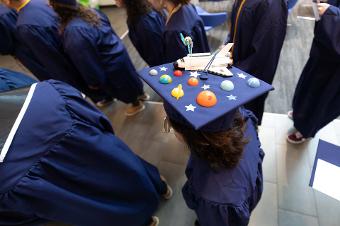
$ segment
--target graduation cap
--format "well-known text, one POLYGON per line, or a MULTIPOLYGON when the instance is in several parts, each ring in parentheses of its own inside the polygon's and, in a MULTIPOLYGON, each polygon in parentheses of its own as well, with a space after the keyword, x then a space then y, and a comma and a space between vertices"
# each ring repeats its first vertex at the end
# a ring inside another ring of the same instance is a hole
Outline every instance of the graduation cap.
POLYGON ((0 163, 3 162, 9 149, 13 139, 20 124, 21 120, 22 120, 33 95, 36 85, 36 83, 29 88, 25 88, 13 90, 12 91, 0 92, 0 123, 1 127, 0 136, 0 163))
POLYGON ((236 110, 241 106, 255 98, 273 89, 272 86, 235 67, 230 67, 233 77, 223 77, 207 73, 208 80, 200 80, 200 74, 207 72, 187 71, 182 71, 174 70, 173 64, 167 64, 150 68, 145 68, 139 72, 142 79, 154 89, 164 100, 164 107, 169 117, 176 122, 190 126, 197 130, 210 131, 222 131, 228 129, 232 120, 236 110))
POLYGON ((317 151, 310 181, 310 186, 319 191, 323 193, 340 201, 340 147, 330 143, 320 140, 317 149, 317 151))

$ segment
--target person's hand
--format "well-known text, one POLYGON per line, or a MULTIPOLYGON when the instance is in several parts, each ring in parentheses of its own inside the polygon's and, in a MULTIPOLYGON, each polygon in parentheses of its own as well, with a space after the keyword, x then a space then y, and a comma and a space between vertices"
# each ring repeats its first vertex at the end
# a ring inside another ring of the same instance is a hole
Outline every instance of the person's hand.
POLYGON ((319 3, 317 5, 319 14, 321 15, 319 16, 322 16, 330 6, 328 3, 319 3))

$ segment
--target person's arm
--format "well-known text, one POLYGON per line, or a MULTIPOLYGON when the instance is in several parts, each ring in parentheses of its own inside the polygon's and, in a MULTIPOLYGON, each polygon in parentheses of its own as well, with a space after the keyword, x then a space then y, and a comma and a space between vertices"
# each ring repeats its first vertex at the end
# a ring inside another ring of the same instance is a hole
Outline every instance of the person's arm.
POLYGON ((321 20, 317 23, 315 31, 315 40, 319 42, 331 52, 335 54, 338 57, 340 57, 340 9, 334 6, 324 3, 319 3, 318 6, 319 12, 321 16, 321 20))
POLYGON ((146 52, 145 56, 147 63, 151 65, 149 66, 154 66, 162 64, 163 62, 164 55, 162 47, 163 45, 162 36, 161 34, 154 31, 150 28, 146 28, 145 33, 144 31, 143 35, 139 35, 141 42, 145 44, 150 44, 146 46, 145 45, 146 49, 144 51, 146 52))
POLYGON ((63 38, 64 46, 64 50, 71 60, 87 84, 90 88, 94 89, 105 83, 106 75, 104 70, 102 66, 101 57, 98 51, 98 48, 96 44, 94 35, 93 31, 85 29, 75 29, 71 28, 65 32, 63 38))
POLYGON ((58 34, 52 35, 58 31, 53 28, 41 28, 39 27, 22 25, 18 27, 16 32, 20 42, 24 45, 24 47, 29 49, 29 52, 34 56, 31 58, 36 60, 38 64, 45 68, 49 75, 45 78, 59 80, 66 82, 73 82, 72 78, 67 77, 72 73, 72 67, 68 60, 65 56, 61 51, 61 44, 54 38, 58 36, 58 34))
MULTIPOLYGON (((164 34, 164 44, 163 42, 164 48, 164 62, 162 63, 172 63, 177 60, 183 57, 187 56, 188 52, 187 48, 182 42, 180 37, 180 33, 177 31, 166 31, 164 34)), ((183 33, 184 37, 187 35, 183 33)))
MULTIPOLYGON (((273 3, 273 7, 270 6, 268 1, 262 1, 258 7, 254 11, 254 17, 252 18, 258 20, 252 40, 249 48, 251 53, 250 55, 238 62, 235 62, 235 66, 247 72, 256 72, 255 76, 262 75, 261 79, 265 79, 273 76, 267 76, 275 73, 280 54, 286 32, 287 20, 287 8, 285 4, 273 3)), ((272 82, 268 80, 267 82, 272 82)))
POLYGON ((14 38, 12 34, 5 28, 5 25, 0 22, 0 54, 3 55, 13 54, 14 48, 14 38))

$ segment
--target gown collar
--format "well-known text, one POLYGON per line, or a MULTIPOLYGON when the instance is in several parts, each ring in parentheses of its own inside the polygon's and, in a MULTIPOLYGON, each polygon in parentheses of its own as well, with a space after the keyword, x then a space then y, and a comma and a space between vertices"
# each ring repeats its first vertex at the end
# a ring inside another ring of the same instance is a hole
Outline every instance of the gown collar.
POLYGON ((26 0, 24 3, 17 8, 17 12, 19 12, 32 0, 26 0))
POLYGON ((166 21, 166 25, 167 25, 173 15, 178 11, 179 11, 182 6, 182 4, 177 5, 174 9, 173 7, 173 10, 171 12, 170 11, 168 17, 166 21))

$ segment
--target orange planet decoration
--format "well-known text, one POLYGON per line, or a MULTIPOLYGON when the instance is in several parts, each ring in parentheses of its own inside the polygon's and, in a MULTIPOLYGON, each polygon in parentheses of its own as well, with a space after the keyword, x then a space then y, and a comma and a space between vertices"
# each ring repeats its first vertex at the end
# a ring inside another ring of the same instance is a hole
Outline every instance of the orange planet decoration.
POLYGON ((208 90, 207 90, 200 92, 197 97, 196 100, 198 104, 204 107, 212 107, 217 104, 217 99, 216 95, 212 92, 208 90))
POLYGON ((193 86, 197 86, 199 83, 198 79, 193 77, 191 77, 188 81, 188 85, 193 86))
POLYGON ((175 70, 173 74, 175 75, 173 76, 179 77, 183 76, 183 72, 180 70, 175 70))

